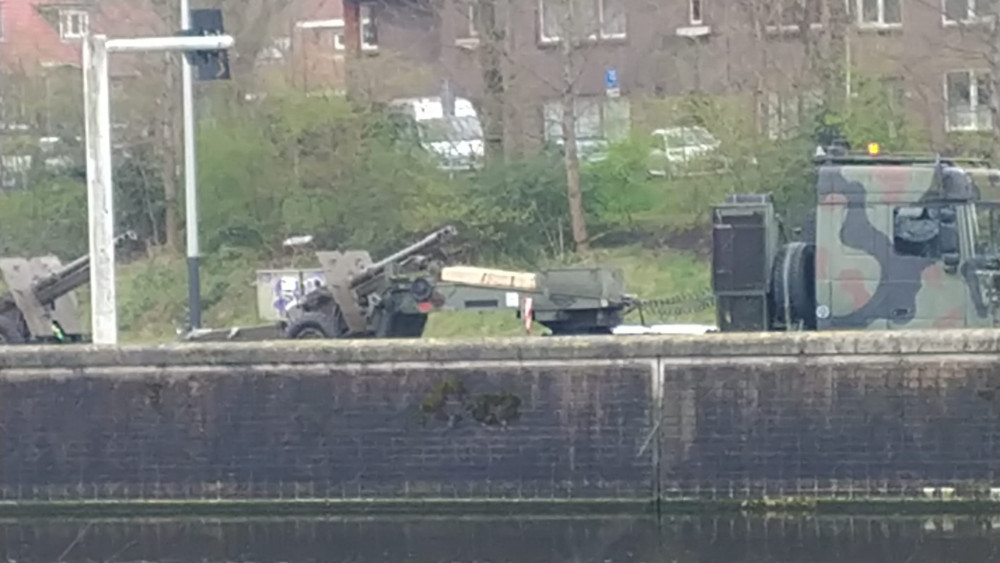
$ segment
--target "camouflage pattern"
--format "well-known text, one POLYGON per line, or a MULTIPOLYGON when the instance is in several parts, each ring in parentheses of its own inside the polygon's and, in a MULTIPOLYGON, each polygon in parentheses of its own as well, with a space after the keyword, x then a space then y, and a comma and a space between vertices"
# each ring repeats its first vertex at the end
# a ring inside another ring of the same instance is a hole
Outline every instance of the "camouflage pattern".
POLYGON ((893 161, 868 163, 832 161, 819 166, 815 226, 815 278, 817 330, 991 327, 996 325, 996 223, 992 218, 994 206, 980 198, 982 180, 995 187, 996 171, 977 168, 974 174, 945 162, 893 161))

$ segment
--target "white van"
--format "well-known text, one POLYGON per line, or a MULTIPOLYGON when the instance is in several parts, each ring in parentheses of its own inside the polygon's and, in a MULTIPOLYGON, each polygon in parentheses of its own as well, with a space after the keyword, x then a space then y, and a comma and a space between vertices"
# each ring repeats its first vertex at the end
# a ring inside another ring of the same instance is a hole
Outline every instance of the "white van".
POLYGON ((437 157, 440 169, 451 171, 465 170, 477 168, 482 164, 484 155, 484 143, 482 127, 474 106, 468 99, 458 97, 454 98, 454 115, 446 115, 441 97, 401 98, 390 101, 390 106, 405 113, 414 119, 417 124, 421 145, 437 157))

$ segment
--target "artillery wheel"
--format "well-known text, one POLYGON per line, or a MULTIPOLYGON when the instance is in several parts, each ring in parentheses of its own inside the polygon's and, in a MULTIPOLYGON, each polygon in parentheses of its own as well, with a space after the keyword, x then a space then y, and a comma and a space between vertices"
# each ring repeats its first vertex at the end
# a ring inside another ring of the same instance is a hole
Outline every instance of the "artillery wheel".
POLYGON ((349 332, 339 308, 334 307, 332 314, 317 311, 303 313, 301 317, 290 323, 285 333, 287 339, 328 339, 345 337, 349 332))
POLYGON ((21 344, 25 343, 25 338, 18 322, 6 316, 0 316, 0 345, 9 344, 21 344))

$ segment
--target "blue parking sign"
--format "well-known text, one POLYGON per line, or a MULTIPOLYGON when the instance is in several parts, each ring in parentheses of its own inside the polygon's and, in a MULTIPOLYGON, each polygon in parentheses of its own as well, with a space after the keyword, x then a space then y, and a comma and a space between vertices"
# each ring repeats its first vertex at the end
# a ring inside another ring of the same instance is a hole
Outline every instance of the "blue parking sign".
POLYGON ((617 72, 613 67, 606 70, 605 77, 606 95, 612 98, 616 98, 620 96, 620 88, 619 88, 617 72))

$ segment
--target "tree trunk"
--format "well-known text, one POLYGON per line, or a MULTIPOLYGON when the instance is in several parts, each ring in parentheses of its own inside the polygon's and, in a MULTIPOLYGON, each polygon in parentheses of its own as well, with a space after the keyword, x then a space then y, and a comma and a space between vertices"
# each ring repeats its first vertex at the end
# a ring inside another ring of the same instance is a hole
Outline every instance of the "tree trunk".
POLYGON ((362 97, 362 89, 359 83, 359 66, 362 60, 360 7, 357 2, 350 0, 343 0, 342 4, 344 25, 345 55, 345 77, 347 99, 353 103, 358 103, 362 97))
POLYGON ((504 29, 497 23, 496 10, 496 0, 479 0, 477 16, 480 22, 476 22, 480 39, 479 53, 485 92, 483 106, 484 126, 484 150, 487 163, 502 163, 504 159, 504 108, 505 88, 501 52, 504 47, 504 29))
POLYGON ((995 166, 1000 160, 1000 90, 1000 52, 1000 2, 992 2, 992 14, 993 19, 991 23, 989 53, 989 59, 991 74, 989 82, 990 86, 990 98, 991 126, 990 163, 995 166))
MULTIPOLYGON (((504 152, 508 159, 522 158, 525 153, 524 146, 525 141, 524 126, 521 113, 514 97, 518 95, 518 74, 517 65, 512 62, 509 57, 503 57, 504 92, 508 103, 504 103, 504 152)), ((503 26, 505 32, 504 53, 516 53, 517 27, 511 16, 512 8, 510 0, 508 0, 505 5, 503 26)))
POLYGON ((580 165, 578 156, 575 129, 576 124, 575 107, 575 80, 573 59, 574 49, 570 33, 566 29, 561 40, 563 59, 564 83, 562 121, 564 144, 564 156, 567 184, 567 192, 572 232, 576 251, 580 253, 589 251, 589 239, 583 207, 580 172, 580 165))

